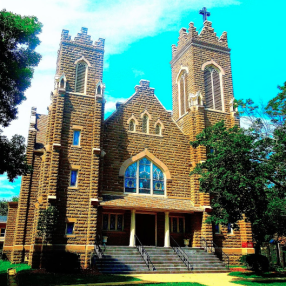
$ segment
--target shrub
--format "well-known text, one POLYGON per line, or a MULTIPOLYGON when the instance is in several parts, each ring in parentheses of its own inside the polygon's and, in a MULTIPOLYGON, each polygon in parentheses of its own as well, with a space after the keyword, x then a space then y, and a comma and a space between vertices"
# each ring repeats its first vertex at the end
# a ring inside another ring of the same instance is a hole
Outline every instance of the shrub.
POLYGON ((266 256, 258 254, 247 254, 249 255, 245 255, 241 256, 240 261, 240 262, 248 268, 256 272, 267 272, 269 269, 269 262, 266 256))

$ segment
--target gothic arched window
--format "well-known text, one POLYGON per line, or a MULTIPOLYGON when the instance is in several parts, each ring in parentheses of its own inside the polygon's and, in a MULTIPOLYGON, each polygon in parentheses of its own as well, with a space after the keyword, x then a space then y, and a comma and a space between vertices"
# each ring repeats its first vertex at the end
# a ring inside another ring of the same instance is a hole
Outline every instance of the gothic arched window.
POLYGON ((178 93, 179 111, 179 118, 187 112, 187 74, 184 70, 180 76, 179 75, 178 86, 178 93))
POLYGON ((135 131, 135 122, 132 118, 132 120, 130 120, 129 125, 129 131, 135 131))
POLYGON ((125 192, 128 193, 146 194, 157 195, 165 195, 165 184, 164 175, 161 169, 155 165, 152 161, 149 160, 145 157, 129 166, 125 172, 125 192))
POLYGON ((149 118, 147 114, 144 114, 142 124, 142 132, 145 133, 149 133, 149 118))
POLYGON ((82 93, 86 93, 86 89, 87 73, 87 65, 84 61, 80 61, 76 66, 76 75, 75 88, 75 92, 82 93))
POLYGON ((204 71, 204 75, 205 93, 205 97, 206 107, 211 109, 222 110, 223 110, 222 97, 221 79, 221 75, 219 71, 215 68, 211 66, 208 66, 204 71))
POLYGON ((160 135, 161 135, 161 129, 162 131, 161 124, 159 123, 157 123, 155 129, 155 134, 160 135))

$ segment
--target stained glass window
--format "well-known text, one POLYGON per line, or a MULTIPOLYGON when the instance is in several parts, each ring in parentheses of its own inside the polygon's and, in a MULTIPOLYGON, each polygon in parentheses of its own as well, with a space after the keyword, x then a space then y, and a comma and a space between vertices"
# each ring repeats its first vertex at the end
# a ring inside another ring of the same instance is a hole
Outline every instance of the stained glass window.
POLYGON ((136 193, 136 179, 137 167, 137 163, 133 163, 135 164, 130 165, 127 169, 125 173, 125 192, 132 193, 136 193))
POLYGON ((163 173, 157 166, 153 165, 153 194, 160 195, 164 195, 164 177, 163 173))
POLYGON ((227 232, 228 234, 232 234, 233 232, 232 224, 228 223, 227 228, 227 232))
POLYGON ((129 126, 129 130, 131 131, 135 131, 135 124, 134 120, 130 120, 129 126))
POLYGON ((76 170, 72 170, 71 173, 70 182, 70 186, 76 186, 77 184, 77 177, 78 171, 76 170))
POLYGON ((145 157, 129 166, 126 170, 125 175, 125 192, 130 193, 148 194, 159 195, 165 195, 165 179, 162 170, 145 157))
POLYGON ((80 133, 82 133, 78 130, 74 130, 73 133, 73 145, 79 146, 80 144, 80 133))
POLYGON ((73 234, 74 224, 75 223, 67 223, 66 234, 71 235, 69 234, 73 234))
POLYGON ((219 224, 215 224, 215 234, 220 234, 220 225, 219 224))
POLYGON ((150 188, 151 190, 150 183, 150 172, 151 162, 146 158, 144 158, 139 161, 139 193, 148 194, 150 194, 150 188))
POLYGON ((142 128, 142 132, 144 133, 148 133, 148 121, 149 119, 147 114, 146 113, 143 117, 142 128))

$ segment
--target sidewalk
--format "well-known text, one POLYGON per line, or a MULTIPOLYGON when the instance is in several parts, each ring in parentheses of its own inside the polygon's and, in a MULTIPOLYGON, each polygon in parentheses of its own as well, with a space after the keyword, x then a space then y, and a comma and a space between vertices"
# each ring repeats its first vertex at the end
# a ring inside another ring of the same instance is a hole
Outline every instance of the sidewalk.
MULTIPOLYGON (((163 282, 195 282, 203 284, 209 286, 219 286, 230 285, 234 286, 235 284, 229 282, 238 278, 236 277, 228 276, 228 273, 211 273, 191 274, 187 274, 183 273, 185 274, 136 274, 130 275, 131 276, 141 279, 142 281, 163 282)), ((129 276, 128 274, 124 276, 129 276)))

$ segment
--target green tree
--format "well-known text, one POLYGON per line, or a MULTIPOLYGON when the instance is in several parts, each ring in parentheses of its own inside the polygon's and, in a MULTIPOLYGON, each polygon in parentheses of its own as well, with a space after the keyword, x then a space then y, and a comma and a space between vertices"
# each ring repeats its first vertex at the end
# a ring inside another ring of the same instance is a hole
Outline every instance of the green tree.
POLYGON ((17 196, 13 196, 11 200, 1 199, 0 202, 0 216, 7 216, 8 214, 8 202, 10 201, 14 202, 18 202, 19 197, 17 196))
MULTIPOLYGON (((26 99, 24 93, 30 86, 34 70, 39 63, 41 55, 35 52, 35 48, 39 45, 40 41, 38 35, 41 31, 42 25, 36 17, 31 17, 23 16, 2 10, 0 13, 0 100, 0 125, 4 127, 8 126, 12 120, 16 119, 19 104, 26 99)), ((10 142, 5 135, 4 137, 0 128, 0 174, 7 172, 10 182, 19 175, 26 175, 30 170, 26 163, 25 152, 24 137, 15 134, 10 142)))
POLYGON ((286 214, 286 158, 285 154, 286 148, 285 104, 286 84, 280 88, 281 92, 264 107, 263 113, 266 117, 256 117, 259 111, 252 101, 238 102, 241 109, 241 114, 248 117, 251 124, 249 129, 240 128, 236 126, 230 129, 225 128, 224 122, 220 122, 200 133, 191 144, 195 149, 200 145, 207 147, 208 152, 206 161, 197 165, 190 174, 200 174, 200 191, 210 193, 212 198, 212 212, 208 222, 225 224, 232 223, 237 227, 237 221, 243 219, 244 214, 251 223, 253 235, 256 242, 256 251, 259 252, 261 243, 275 234, 280 236, 286 234, 286 222, 283 218, 286 214))

